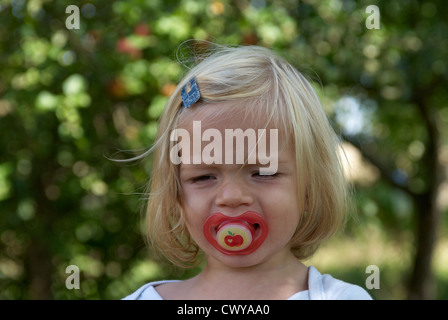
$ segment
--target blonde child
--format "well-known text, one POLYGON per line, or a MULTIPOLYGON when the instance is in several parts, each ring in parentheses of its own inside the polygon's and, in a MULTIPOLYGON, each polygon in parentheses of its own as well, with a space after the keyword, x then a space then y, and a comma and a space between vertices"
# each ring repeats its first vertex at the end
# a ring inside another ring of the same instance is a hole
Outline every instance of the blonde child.
POLYGON ((146 284, 124 299, 371 299, 368 293, 360 287, 323 275, 312 266, 307 267, 301 261, 310 257, 316 250, 321 242, 334 234, 344 222, 347 211, 347 188, 338 154, 338 140, 328 121, 315 92, 307 80, 294 68, 269 50, 259 47, 244 47, 220 48, 204 59, 186 75, 170 98, 160 120, 158 137, 153 147, 144 156, 154 152, 154 159, 146 217, 149 244, 178 267, 196 265, 201 251, 206 263, 202 271, 195 277, 182 281, 159 281, 146 284))

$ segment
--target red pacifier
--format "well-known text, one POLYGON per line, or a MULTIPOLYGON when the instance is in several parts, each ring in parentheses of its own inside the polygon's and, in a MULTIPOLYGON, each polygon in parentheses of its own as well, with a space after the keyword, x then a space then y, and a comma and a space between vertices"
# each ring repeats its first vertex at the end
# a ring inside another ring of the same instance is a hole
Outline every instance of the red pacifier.
POLYGON ((230 255, 244 255, 252 253, 263 243, 267 236, 268 232, 268 226, 264 219, 258 214, 254 212, 248 211, 237 217, 230 217, 220 213, 215 213, 208 217, 204 224, 203 232, 206 238, 216 249, 225 254, 230 255))

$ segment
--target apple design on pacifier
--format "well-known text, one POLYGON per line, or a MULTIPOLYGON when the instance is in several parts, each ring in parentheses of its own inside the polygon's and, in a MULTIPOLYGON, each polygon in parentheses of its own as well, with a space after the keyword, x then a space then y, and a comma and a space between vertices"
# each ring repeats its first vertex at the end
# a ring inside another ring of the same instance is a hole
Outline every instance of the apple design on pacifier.
POLYGON ((228 255, 247 255, 257 250, 267 237, 268 231, 268 227, 266 222, 263 217, 255 212, 248 211, 237 217, 230 217, 218 212, 208 217, 204 224, 203 232, 208 242, 221 252, 228 255))
POLYGON ((229 246, 230 247, 239 247, 243 244, 244 240, 242 236, 240 235, 236 235, 230 231, 227 231, 229 235, 227 235, 224 239, 225 244, 229 246))

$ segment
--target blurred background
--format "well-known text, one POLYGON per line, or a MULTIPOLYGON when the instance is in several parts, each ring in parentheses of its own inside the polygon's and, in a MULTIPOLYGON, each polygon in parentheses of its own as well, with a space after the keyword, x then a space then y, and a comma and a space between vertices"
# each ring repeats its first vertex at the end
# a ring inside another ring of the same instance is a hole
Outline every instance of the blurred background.
POLYGON ((176 61, 178 52, 205 50, 209 44, 200 40, 231 45, 258 45, 274 49, 312 80, 335 127, 343 138, 349 179, 355 185, 354 200, 358 218, 350 220, 346 232, 324 243, 316 255, 304 263, 314 265, 322 272, 366 288, 367 267, 374 264, 380 272, 379 288, 367 290, 376 299, 448 299, 448 246, 446 214, 448 205, 448 92, 448 6, 441 1, 266 0, 150 0, 108 1, 0 0, 0 299, 120 299, 152 280, 190 277, 198 272, 199 268, 181 270, 159 262, 145 247, 140 218, 145 205, 145 190, 151 167, 151 160, 123 164, 110 161, 108 157, 124 158, 134 156, 150 146, 154 139, 161 110, 186 69, 176 61), (79 268, 79 289, 68 289, 65 282, 72 274, 65 269, 72 264, 79 268), (75 11, 66 10, 70 4, 79 8, 79 22, 75 11), (370 5, 377 5, 380 14, 365 9, 370 5))

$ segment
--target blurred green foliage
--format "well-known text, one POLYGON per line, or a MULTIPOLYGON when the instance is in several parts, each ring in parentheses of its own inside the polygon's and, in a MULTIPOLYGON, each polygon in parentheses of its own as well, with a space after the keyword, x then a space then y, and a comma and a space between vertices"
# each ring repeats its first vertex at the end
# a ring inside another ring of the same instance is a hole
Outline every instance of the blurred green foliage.
MULTIPOLYGON (((448 163, 446 150, 448 114, 446 83, 448 71, 447 6, 441 1, 363 1, 341 0, 332 1, 260 0, 164 0, 100 1, 2 0, 0 4, 0 209, 0 299, 116 299, 126 296, 147 281, 165 278, 186 278, 198 270, 176 270, 158 262, 148 254, 143 243, 140 213, 145 205, 145 188, 149 178, 151 161, 123 164, 110 161, 107 157, 124 158, 134 155, 130 150, 141 151, 150 146, 156 135, 158 118, 170 94, 186 69, 175 60, 183 53, 178 46, 188 39, 206 40, 222 44, 262 45, 277 51, 315 82, 328 114, 340 132, 360 138, 391 170, 391 183, 384 182, 377 173, 371 182, 356 181, 359 219, 353 228, 359 231, 374 224, 384 231, 389 241, 413 243, 415 208, 409 195, 400 186, 420 195, 429 188, 428 176, 431 169, 424 159, 429 137, 420 115, 412 105, 420 98, 426 101, 440 128, 441 163, 448 163), (76 264, 81 270, 80 290, 67 290, 65 267, 76 264), (381 11, 380 29, 367 29, 365 7, 376 3, 381 11), (74 4, 80 8, 80 30, 66 28, 67 6, 74 4)), ((363 286, 365 265, 350 273, 355 277, 348 279, 363 286)), ((191 41, 182 46, 193 51, 207 49, 203 41, 191 41)), ((412 266, 411 258, 406 260, 402 275, 392 285, 403 283, 412 266)), ((385 282, 386 297, 402 298, 385 282)), ((446 283, 438 292, 446 297, 446 283)))

